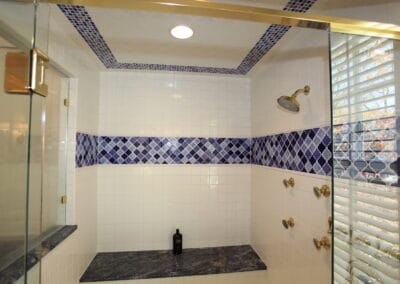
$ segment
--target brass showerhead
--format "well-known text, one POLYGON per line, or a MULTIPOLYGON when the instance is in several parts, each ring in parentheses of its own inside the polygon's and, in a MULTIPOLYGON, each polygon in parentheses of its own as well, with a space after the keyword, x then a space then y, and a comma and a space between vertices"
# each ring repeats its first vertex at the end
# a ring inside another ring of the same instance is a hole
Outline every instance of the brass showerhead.
POLYGON ((299 89, 294 92, 291 96, 281 96, 277 101, 280 106, 285 109, 292 112, 299 112, 300 108, 300 104, 298 102, 296 98, 300 93, 305 93, 303 94, 308 95, 310 91, 310 88, 307 84, 303 89, 299 89))

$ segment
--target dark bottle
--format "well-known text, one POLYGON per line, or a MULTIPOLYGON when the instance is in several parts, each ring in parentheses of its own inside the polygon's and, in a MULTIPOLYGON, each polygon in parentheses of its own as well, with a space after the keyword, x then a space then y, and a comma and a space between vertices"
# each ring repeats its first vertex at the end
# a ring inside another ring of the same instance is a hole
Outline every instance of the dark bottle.
POLYGON ((173 236, 173 254, 176 255, 182 254, 182 244, 183 240, 182 235, 179 231, 179 229, 176 229, 176 233, 173 236))

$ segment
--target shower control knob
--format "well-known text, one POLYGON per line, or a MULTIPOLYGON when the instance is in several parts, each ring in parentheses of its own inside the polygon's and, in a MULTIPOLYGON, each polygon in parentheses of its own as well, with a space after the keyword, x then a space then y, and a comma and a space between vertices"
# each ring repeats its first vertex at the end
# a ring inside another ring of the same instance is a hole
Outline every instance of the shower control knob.
POLYGON ((328 185, 324 185, 320 188, 318 187, 314 187, 313 190, 316 197, 319 198, 323 195, 325 197, 329 197, 331 192, 330 187, 328 185))
POLYGON ((285 229, 289 229, 290 226, 291 228, 294 227, 295 223, 294 224, 294 220, 291 216, 288 220, 282 220, 282 223, 285 229))
POLYGON ((293 187, 294 187, 295 183, 294 178, 292 177, 288 178, 290 179, 285 179, 284 178, 283 183, 286 188, 293 187))
POLYGON ((324 236, 321 240, 319 240, 315 238, 313 240, 314 244, 318 251, 319 250, 322 248, 322 247, 328 250, 329 248, 330 250, 331 244, 330 239, 328 237, 324 236))

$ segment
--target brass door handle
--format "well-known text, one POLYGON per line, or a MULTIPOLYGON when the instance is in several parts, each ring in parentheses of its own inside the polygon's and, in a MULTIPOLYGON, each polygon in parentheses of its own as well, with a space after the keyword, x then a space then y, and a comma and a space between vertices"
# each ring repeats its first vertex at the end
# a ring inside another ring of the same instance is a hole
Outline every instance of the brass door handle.
POLYGON ((294 178, 292 177, 288 178, 290 179, 285 179, 284 178, 283 183, 286 188, 293 187, 294 187, 295 183, 294 178))
POLYGON ((291 228, 294 227, 295 223, 294 224, 294 220, 291 216, 288 220, 282 220, 282 222, 283 226, 287 229, 289 229, 290 226, 291 228))
POLYGON ((331 188, 327 185, 323 185, 321 188, 317 187, 314 187, 313 190, 316 197, 319 198, 323 195, 325 197, 329 197, 331 192, 330 189, 331 188))
POLYGON ((322 248, 322 247, 326 249, 330 249, 331 245, 330 239, 327 237, 325 236, 319 240, 315 238, 313 240, 314 244, 318 251, 319 250, 322 248))

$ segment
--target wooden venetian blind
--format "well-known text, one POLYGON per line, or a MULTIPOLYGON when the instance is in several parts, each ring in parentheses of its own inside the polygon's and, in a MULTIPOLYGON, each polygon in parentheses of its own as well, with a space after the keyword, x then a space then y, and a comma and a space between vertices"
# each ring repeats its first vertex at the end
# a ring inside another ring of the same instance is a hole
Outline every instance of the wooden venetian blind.
POLYGON ((334 245, 334 275, 335 283, 400 283, 400 253, 399 249, 400 237, 400 195, 398 179, 398 165, 399 139, 397 122, 400 73, 399 68, 399 50, 395 41, 381 38, 337 34, 332 36, 331 53, 332 81, 334 179, 335 186, 334 199, 334 226, 335 232, 334 245))

